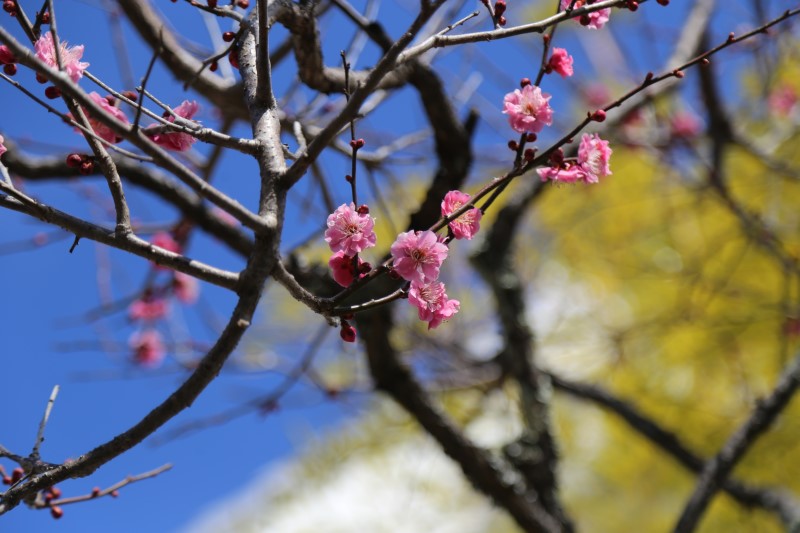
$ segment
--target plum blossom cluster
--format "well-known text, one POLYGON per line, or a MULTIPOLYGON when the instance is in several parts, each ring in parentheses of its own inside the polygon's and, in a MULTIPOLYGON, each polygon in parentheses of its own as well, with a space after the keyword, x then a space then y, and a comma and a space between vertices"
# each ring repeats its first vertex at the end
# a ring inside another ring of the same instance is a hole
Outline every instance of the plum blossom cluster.
POLYGON ((583 134, 579 147, 577 159, 564 159, 560 151, 556 152, 556 157, 551 158, 552 166, 537 169, 537 173, 543 181, 551 180, 566 183, 582 182, 589 183, 597 183, 601 178, 612 174, 609 163, 612 152, 608 141, 602 140, 598 134, 583 134))
POLYGON ((448 298, 444 284, 437 281, 441 266, 448 254, 448 248, 431 230, 419 231, 412 230, 399 235, 390 248, 395 273, 410 283, 409 294, 409 302, 417 308, 419 319, 428 322, 428 329, 436 328, 441 322, 450 318, 459 310, 460 302, 448 298))
MULTIPOLYGON (((171 311, 171 303, 174 298, 187 306, 197 302, 199 287, 196 279, 186 274, 172 271, 166 284, 151 285, 136 299, 128 307, 128 319, 137 325, 137 329, 131 336, 128 342, 133 362, 144 367, 153 368, 157 367, 162 363, 167 351, 163 338, 157 328, 158 322, 168 317, 171 311)), ((183 248, 172 234, 164 232, 160 232, 153 235, 152 241, 155 246, 180 254, 183 248)), ((156 269, 162 269, 157 265, 152 266, 156 269)))
MULTIPOLYGON (((412 230, 400 234, 390 247, 392 272, 408 282, 408 301, 417 308, 419 319, 428 323, 428 329, 435 328, 458 312, 460 305, 459 301, 448 297, 444 283, 438 281, 441 267, 448 254, 447 238, 441 238, 431 230, 417 231, 412 230)), ((341 286, 346 287, 371 270, 371 265, 363 261, 358 255, 363 251, 376 245, 374 220, 369 214, 368 208, 362 205, 357 209, 353 203, 340 205, 327 219, 327 228, 324 236, 333 254, 329 261, 333 279, 341 286)), ((448 223, 451 239, 472 239, 479 229, 482 212, 476 208, 466 209, 448 223)), ((460 191, 449 191, 441 203, 442 216, 450 218, 470 202, 470 196, 460 191)), ((341 338, 349 342, 355 341, 356 331, 346 320, 342 320, 341 338)))

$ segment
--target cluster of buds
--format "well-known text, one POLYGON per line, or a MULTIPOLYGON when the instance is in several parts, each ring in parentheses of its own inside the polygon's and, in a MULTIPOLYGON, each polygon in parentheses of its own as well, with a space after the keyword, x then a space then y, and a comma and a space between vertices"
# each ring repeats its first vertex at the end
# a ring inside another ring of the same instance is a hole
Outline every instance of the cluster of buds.
POLYGON ((66 165, 71 168, 77 168, 82 175, 88 175, 94 173, 94 158, 86 154, 70 153, 66 158, 66 165))

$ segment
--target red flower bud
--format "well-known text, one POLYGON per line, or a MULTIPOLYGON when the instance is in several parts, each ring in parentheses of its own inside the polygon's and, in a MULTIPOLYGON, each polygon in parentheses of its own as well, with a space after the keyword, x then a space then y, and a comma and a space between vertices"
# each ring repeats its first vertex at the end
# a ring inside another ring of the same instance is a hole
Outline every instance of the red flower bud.
POLYGON ((77 168, 81 165, 84 160, 85 156, 77 153, 70 153, 66 158, 66 165, 71 168, 77 168))
POLYGON ((365 146, 365 142, 363 138, 358 138, 360 139, 351 140, 350 142, 350 146, 355 150, 357 150, 365 146))
POLYGON ((345 322, 343 322, 342 327, 340 331, 340 335, 342 339, 346 342, 355 342, 356 338, 356 331, 352 326, 345 322))
POLYGON ((61 507, 58 506, 54 506, 50 508, 50 512, 51 516, 55 519, 60 519, 63 515, 63 511, 61 507))
POLYGON ((57 87, 53 86, 50 86, 45 89, 45 96, 49 99, 55 99, 60 97, 61 96, 61 92, 57 87))
POLYGON ((233 41, 235 37, 235 33, 230 31, 227 31, 222 34, 222 38, 224 42, 229 42, 233 41))
POLYGON ((500 16, 499 18, 498 16, 497 22, 499 26, 505 26, 507 22, 506 18, 504 16, 500 16))
POLYGON ((507 6, 505 0, 496 0, 495 6, 494 9, 495 13, 495 17, 500 17, 506 10, 507 6))
POLYGON ((3 72, 9 76, 14 76, 17 72, 17 68, 16 64, 12 63, 8 63, 8 64, 3 65, 3 72))
POLYGON ((530 79, 526 77, 527 78, 523 78, 520 80, 520 84, 521 88, 524 88, 526 86, 531 85, 531 83, 532 83, 530 79))
POLYGON ((606 118, 606 113, 603 109, 598 109, 592 114, 591 119, 592 120, 598 122, 604 122, 606 118))
POLYGON ((249 0, 237 0, 237 6, 243 9, 247 9, 249 6, 250 5, 249 0))
POLYGON ((519 146, 516 140, 510 140, 507 145, 510 150, 514 151, 518 150, 519 146))
POLYGON ((362 204, 357 208, 357 212, 361 215, 365 215, 370 213, 369 208, 366 204, 362 204))

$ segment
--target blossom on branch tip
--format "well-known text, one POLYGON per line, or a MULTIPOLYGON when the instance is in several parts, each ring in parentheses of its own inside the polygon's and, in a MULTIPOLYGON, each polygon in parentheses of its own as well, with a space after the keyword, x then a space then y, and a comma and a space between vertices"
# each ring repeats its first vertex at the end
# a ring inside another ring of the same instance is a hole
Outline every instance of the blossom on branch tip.
MULTIPOLYGON (((166 132, 164 133, 157 133, 152 136, 152 140, 157 144, 168 150, 175 151, 188 151, 197 139, 190 134, 179 132, 166 132)), ((185 100, 173 110, 175 115, 190 121, 199 110, 199 104, 195 101, 185 100)), ((175 116, 169 113, 165 113, 164 118, 171 123, 175 123, 175 116)), ((165 126, 156 124, 149 127, 147 129, 160 128, 165 126)))
MULTIPOLYGON (((453 234, 456 239, 464 239, 471 240, 478 231, 480 227, 480 222, 482 215, 481 209, 476 208, 472 208, 454 220, 450 221, 448 225, 453 234)), ((444 218, 458 210, 469 201, 471 195, 455 190, 447 193, 444 198, 441 204, 441 213, 444 218)))
POLYGON ((145 331, 136 332, 129 338, 129 345, 133 352, 133 358, 135 362, 143 366, 150 367, 156 367, 163 361, 166 351, 161 335, 155 330, 143 330, 145 331))
POLYGON ((542 92, 538 86, 527 85, 521 89, 517 89, 505 95, 503 113, 509 115, 509 123, 514 130, 520 133, 539 133, 545 125, 552 125, 552 110, 549 105, 550 95, 542 92))
POLYGON ((411 304, 417 307, 419 319, 428 322, 428 329, 434 329, 458 312, 460 305, 459 300, 449 299, 445 291, 445 284, 436 281, 426 284, 412 282, 410 287, 408 300, 411 304))
POLYGON ((440 267, 449 252, 447 246, 440 242, 434 232, 427 230, 419 232, 411 231, 400 234, 392 245, 390 249, 393 260, 393 268, 404 280, 420 283, 430 283, 438 278, 440 267))
MULTIPOLYGON (((92 129, 97 136, 110 143, 117 143, 122 141, 122 138, 118 136, 109 126, 96 118, 84 108, 87 118, 92 129)), ((124 125, 128 125, 129 122, 124 112, 109 103, 107 99, 102 97, 97 92, 90 92, 89 97, 107 113, 124 125)), ((67 115, 74 120, 77 120, 71 115, 67 115)), ((81 133, 80 129, 76 129, 76 132, 81 133)))
MULTIPOLYGON (((90 64, 85 62, 80 61, 84 51, 84 45, 75 46, 70 48, 64 40, 59 43, 59 54, 61 62, 65 71, 72 81, 77 83, 90 64)), ((53 38, 51 32, 44 32, 34 45, 37 57, 46 64, 55 70, 59 70, 58 61, 56 56, 53 38)))
POLYGON ((343 204, 327 217, 327 228, 325 232, 325 239, 333 252, 342 252, 347 256, 353 256, 368 248, 375 246, 376 242, 376 236, 374 232, 374 219, 368 214, 359 214, 354 204, 343 204))
MULTIPOLYGON (((356 277, 356 270, 353 257, 345 255, 343 251, 338 251, 329 259, 329 265, 333 279, 343 287, 347 287, 353 282, 356 277)), ((359 257, 358 262, 360 268, 364 263, 359 257)))
POLYGON ((563 48, 554 48, 551 56, 548 62, 547 67, 548 71, 554 71, 563 77, 568 77, 572 76, 574 72, 573 67, 573 57, 563 48))
MULTIPOLYGON (((591 29, 600 29, 608 22, 611 12, 611 8, 606 8, 583 15, 581 18, 581 23, 591 29)), ((573 9, 577 9, 593 3, 593 2, 585 0, 575 0, 574 2, 573 9)), ((561 9, 565 10, 572 4, 572 0, 561 0, 561 9)))

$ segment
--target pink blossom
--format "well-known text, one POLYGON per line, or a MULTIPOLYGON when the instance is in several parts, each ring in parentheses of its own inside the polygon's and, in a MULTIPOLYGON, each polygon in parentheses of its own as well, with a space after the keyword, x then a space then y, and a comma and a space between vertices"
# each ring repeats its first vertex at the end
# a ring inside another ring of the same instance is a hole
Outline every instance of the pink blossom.
POLYGON ((584 181, 586 178, 586 174, 582 168, 578 165, 567 163, 567 168, 545 167, 537 169, 537 173, 543 181, 551 180, 566 183, 571 183, 579 181, 584 181))
MULTIPOLYGON (((86 113, 90 125, 95 134, 102 139, 110 143, 116 143, 121 142, 122 138, 118 136, 108 125, 94 117, 84 109, 86 113)), ((110 104, 107 99, 102 97, 97 92, 90 92, 89 97, 107 113, 109 114, 122 124, 127 125, 129 122, 125 114, 118 108, 110 104)), ((69 117, 75 119, 70 114, 69 117)), ((80 133, 80 130, 75 130, 80 133)))
MULTIPOLYGON (((168 150, 177 151, 188 151, 197 139, 190 134, 178 132, 169 132, 167 133, 157 133, 153 135, 152 140, 157 144, 168 150)), ((180 105, 173 110, 176 116, 189 120, 199 111, 199 104, 195 101, 184 100, 180 105)), ((165 112, 165 119, 172 123, 176 120, 174 115, 165 112)), ((164 125, 154 125, 149 128, 160 128, 164 125)))
POLYGON ((199 294, 199 285, 197 279, 187 274, 180 272, 175 272, 172 285, 174 294, 177 299, 185 304, 192 304, 196 302, 199 294))
POLYGON ((583 134, 578 151, 578 163, 586 173, 585 181, 588 183, 597 183, 601 177, 603 177, 613 174, 610 170, 609 162, 612 151, 609 147, 609 142, 602 140, 597 133, 592 135, 588 134, 583 134))
POLYGON ((12 64, 16 63, 16 58, 10 50, 6 45, 0 45, 0 64, 12 64))
MULTIPOLYGON (((581 18, 588 17, 585 26, 591 29, 601 29, 609 20, 611 9, 609 8, 605 8, 582 16, 581 18)), ((595 2, 592 0, 576 0, 573 5, 573 9, 577 9, 593 3, 595 2)), ((572 3, 572 0, 561 0, 561 9, 564 10, 572 3)))
POLYGON ((155 320, 165 317, 169 311, 169 305, 167 301, 161 298, 146 295, 134 301, 128 308, 128 315, 131 320, 155 320))
POLYGON ((418 308, 418 313, 419 319, 428 322, 428 330, 438 327, 444 321, 448 319, 458 312, 460 304, 459 300, 449 299, 445 291, 445 285, 440 282, 434 282, 427 284, 421 284, 412 282, 409 292, 409 302, 418 308))
POLYGON ((136 332, 129 338, 129 345, 133 352, 133 359, 137 363, 147 367, 156 367, 163 361, 166 351, 161 335, 155 330, 148 329, 140 332, 136 332))
POLYGON ((700 133, 702 125, 699 119, 695 114, 686 111, 682 111, 673 115, 670 122, 670 129, 672 136, 687 139, 695 137, 700 133))
POLYGON ((612 151, 609 147, 609 142, 601 139, 598 134, 584 134, 579 145, 577 161, 575 163, 567 162, 558 167, 547 167, 537 169, 537 173, 543 181, 551 180, 566 183, 571 183, 581 181, 588 183, 599 183, 599 178, 611 175, 609 162, 612 151))
POLYGON ((784 84, 772 91, 768 98, 768 103, 770 111, 775 115, 780 116, 784 116, 789 114, 797 103, 798 101, 798 95, 794 88, 786 84, 784 84))
POLYGON ((554 71, 563 77, 568 77, 572 76, 574 72, 573 67, 573 57, 567 53, 566 49, 560 48, 554 48, 552 55, 549 60, 547 67, 548 71, 554 71))
POLYGON ((513 92, 505 95, 503 113, 509 115, 509 123, 514 130, 520 133, 539 133, 545 125, 552 125, 552 110, 549 105, 550 95, 542 92, 538 86, 527 85, 521 90, 517 89, 513 92))
POLYGON ((400 234, 390 248, 393 259, 393 267, 400 276, 408 281, 423 283, 428 283, 434 281, 438 278, 440 267, 449 252, 447 246, 438 241, 436 234, 431 231, 427 230, 420 232, 410 231, 400 234))
POLYGON ((341 251, 347 256, 353 256, 368 248, 375 246, 376 238, 374 231, 374 219, 367 214, 360 214, 356 209, 353 203, 349 205, 343 204, 327 217, 327 229, 325 233, 325 239, 333 252, 341 251))
MULTIPOLYGON (((474 208, 467 211, 456 219, 449 223, 449 227, 456 239, 466 239, 471 240, 474 235, 479 231, 482 214, 481 209, 474 208)), ((444 198, 441 204, 441 210, 442 216, 447 217, 465 204, 469 202, 470 195, 456 190, 447 193, 444 198)))
MULTIPOLYGON (((89 63, 81 62, 84 49, 83 45, 72 47, 68 47, 66 41, 60 41, 59 47, 61 62, 67 75, 71 78, 73 82, 77 82, 83 75, 84 70, 89 67, 89 63)), ((48 30, 39 38, 34 45, 37 57, 46 64, 55 70, 59 69, 52 35, 48 30)))
POLYGON ((152 244, 160 248, 179 254, 181 253, 181 247, 179 243, 175 240, 171 234, 164 232, 158 232, 153 235, 152 240, 152 244))
POLYGON ((7 149, 4 145, 4 138, 1 134, 0 136, 0 156, 2 156, 7 150, 7 149))
MULTIPOLYGON (((329 263, 334 280, 340 285, 347 288, 354 280, 356 276, 356 271, 352 257, 345 255, 343 251, 338 251, 330 258, 329 263)), ((364 263, 359 257, 358 262, 359 267, 364 263)))

